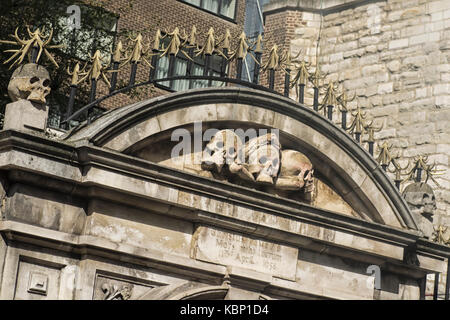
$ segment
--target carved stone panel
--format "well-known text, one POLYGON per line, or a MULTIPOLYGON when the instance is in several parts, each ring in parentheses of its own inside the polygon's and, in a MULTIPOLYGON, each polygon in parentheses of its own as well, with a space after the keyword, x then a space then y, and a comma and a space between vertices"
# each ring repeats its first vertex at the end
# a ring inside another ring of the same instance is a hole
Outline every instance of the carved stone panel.
POLYGON ((19 265, 14 299, 19 300, 55 300, 59 298, 58 295, 60 283, 60 269, 58 268, 47 266, 29 261, 20 261, 19 265))
POLYGON ((226 265, 236 266, 270 274, 285 279, 294 280, 295 276, 298 257, 298 249, 291 247, 275 243, 247 237, 239 234, 208 227, 199 227, 196 231, 192 246, 192 254, 195 259, 226 265))
POLYGON ((141 296, 150 289, 154 288, 155 286, 146 283, 114 276, 111 275, 97 274, 96 280, 95 282, 93 300, 135 300, 141 296))

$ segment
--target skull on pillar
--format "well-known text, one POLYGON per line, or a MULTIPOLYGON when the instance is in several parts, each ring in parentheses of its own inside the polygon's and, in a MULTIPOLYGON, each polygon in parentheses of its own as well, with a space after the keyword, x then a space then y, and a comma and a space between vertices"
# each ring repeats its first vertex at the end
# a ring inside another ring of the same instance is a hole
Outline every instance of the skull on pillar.
POLYGON ((409 185, 403 190, 403 195, 411 211, 416 218, 418 226, 427 238, 431 239, 433 231, 433 216, 436 209, 436 202, 434 193, 432 188, 428 184, 421 182, 417 182, 409 185))
POLYGON ((10 97, 13 102, 23 99, 31 101, 40 104, 46 104, 46 97, 50 92, 50 77, 48 71, 43 67, 36 64, 30 63, 18 67, 14 72, 8 86, 8 92, 10 97))

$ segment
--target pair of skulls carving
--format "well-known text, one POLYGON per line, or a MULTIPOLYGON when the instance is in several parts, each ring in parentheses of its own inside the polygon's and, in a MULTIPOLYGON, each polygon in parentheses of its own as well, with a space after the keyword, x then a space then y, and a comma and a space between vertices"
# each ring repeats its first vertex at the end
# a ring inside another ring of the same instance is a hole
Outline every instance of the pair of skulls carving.
POLYGON ((204 170, 215 171, 221 174, 225 165, 227 165, 230 173, 239 177, 244 180, 254 182, 265 185, 271 185, 280 190, 299 190, 303 188, 306 194, 312 192, 314 179, 313 175, 314 171, 313 167, 309 159, 303 154, 294 150, 285 150, 281 151, 281 147, 278 138, 275 134, 271 133, 256 137, 251 139, 244 145, 241 139, 232 130, 220 130, 214 136, 207 145, 205 152, 202 158, 202 167, 204 170))
POLYGON ((48 71, 43 67, 34 63, 30 63, 18 67, 14 72, 8 86, 8 92, 10 97, 13 102, 23 99, 31 101, 40 104, 46 104, 46 97, 50 92, 50 77, 48 71))

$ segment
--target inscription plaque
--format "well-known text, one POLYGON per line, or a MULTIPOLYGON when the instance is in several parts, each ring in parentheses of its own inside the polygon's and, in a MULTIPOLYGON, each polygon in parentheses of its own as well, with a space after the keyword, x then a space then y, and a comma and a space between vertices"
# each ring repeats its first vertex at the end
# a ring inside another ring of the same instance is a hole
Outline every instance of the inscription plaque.
POLYGON ((200 260, 226 265, 242 267, 262 272, 271 274, 278 277, 290 280, 295 280, 297 262, 298 258, 298 249, 291 247, 270 242, 247 237, 236 233, 227 232, 208 227, 199 227, 196 231, 193 239, 193 258, 200 260))

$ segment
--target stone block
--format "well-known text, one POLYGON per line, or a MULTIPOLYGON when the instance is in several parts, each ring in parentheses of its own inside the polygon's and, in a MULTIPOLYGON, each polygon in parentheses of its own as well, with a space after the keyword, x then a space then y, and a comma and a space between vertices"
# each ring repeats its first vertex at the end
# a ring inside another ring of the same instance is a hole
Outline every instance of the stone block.
POLYGON ((393 83, 391 82, 389 83, 384 83, 379 85, 378 88, 378 94, 384 94, 393 92, 393 83))
POLYGON ((409 45, 409 41, 408 38, 402 38, 404 39, 393 40, 389 42, 389 49, 391 50, 406 47, 409 45))
POLYGON ((401 65, 400 61, 396 60, 394 60, 389 62, 388 61, 387 66, 388 70, 392 72, 396 72, 399 71, 402 65, 401 65))
POLYGON ((427 42, 432 42, 439 41, 440 39, 440 33, 438 32, 434 32, 432 33, 428 33, 420 35, 410 37, 409 40, 409 44, 410 46, 427 42))
POLYGON ((48 106, 35 103, 28 100, 21 99, 15 102, 7 104, 5 111, 4 125, 3 129, 6 130, 10 129, 14 130, 32 132, 44 132, 47 126, 47 123, 49 107, 48 106))
POLYGON ((442 83, 444 84, 437 84, 433 86, 433 95, 450 94, 450 84, 446 83, 442 83))

